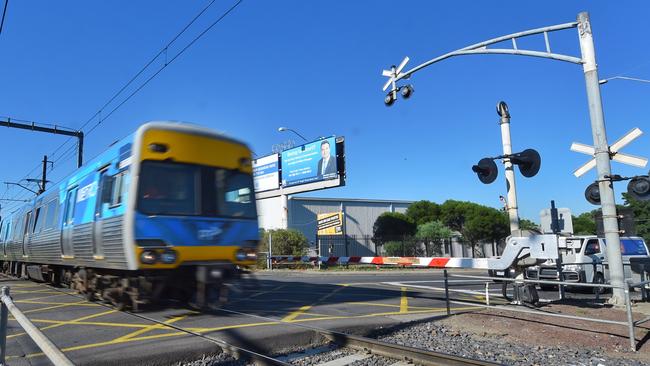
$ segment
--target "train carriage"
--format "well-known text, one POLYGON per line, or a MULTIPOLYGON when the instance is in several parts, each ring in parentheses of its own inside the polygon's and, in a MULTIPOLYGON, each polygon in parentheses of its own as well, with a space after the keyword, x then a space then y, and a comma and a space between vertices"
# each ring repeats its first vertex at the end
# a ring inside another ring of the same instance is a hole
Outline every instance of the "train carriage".
POLYGON ((258 230, 252 179, 251 153, 245 144, 204 128, 175 122, 152 122, 143 125, 133 134, 114 144, 106 151, 2 220, 0 224, 1 257, 4 271, 32 278, 72 286, 91 298, 101 297, 120 306, 129 305, 135 309, 140 304, 171 296, 203 306, 224 280, 236 274, 238 266, 253 265, 258 238, 258 230))

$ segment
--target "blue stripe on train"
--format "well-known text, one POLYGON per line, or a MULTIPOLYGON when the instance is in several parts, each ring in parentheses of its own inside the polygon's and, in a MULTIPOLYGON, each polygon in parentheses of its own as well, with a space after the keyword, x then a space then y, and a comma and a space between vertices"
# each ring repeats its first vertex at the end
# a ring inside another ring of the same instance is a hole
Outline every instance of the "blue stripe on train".
POLYGON ((159 239, 170 245, 179 246, 239 245, 245 240, 257 240, 259 235, 256 220, 245 220, 184 216, 148 216, 136 212, 135 221, 135 241, 145 239, 159 239))

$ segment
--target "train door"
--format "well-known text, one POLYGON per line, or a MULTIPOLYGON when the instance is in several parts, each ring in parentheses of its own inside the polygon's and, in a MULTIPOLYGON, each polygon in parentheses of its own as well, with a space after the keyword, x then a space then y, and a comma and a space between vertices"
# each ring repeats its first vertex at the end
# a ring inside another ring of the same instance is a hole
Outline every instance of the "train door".
POLYGON ((96 199, 94 212, 93 235, 93 255, 95 259, 103 259, 104 255, 103 244, 103 219, 102 206, 105 201, 104 198, 107 189, 110 194, 110 187, 106 187, 105 181, 108 179, 107 172, 107 167, 98 172, 98 191, 96 195, 96 199))
POLYGON ((25 216, 24 221, 23 233, 22 238, 22 254, 23 256, 27 256, 29 252, 28 250, 28 246, 30 238, 29 239, 30 233, 30 229, 29 231, 32 212, 33 211, 28 211, 25 216))
POLYGON ((75 206, 76 202, 77 188, 75 187, 67 192, 65 204, 63 221, 62 226, 62 234, 61 246, 62 256, 66 257, 70 257, 74 256, 73 245, 74 214, 75 206))

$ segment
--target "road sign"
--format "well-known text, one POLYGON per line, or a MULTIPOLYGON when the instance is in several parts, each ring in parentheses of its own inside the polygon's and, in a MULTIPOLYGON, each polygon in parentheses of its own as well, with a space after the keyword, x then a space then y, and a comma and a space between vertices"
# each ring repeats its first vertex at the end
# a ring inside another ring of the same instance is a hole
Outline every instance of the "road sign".
MULTIPOLYGON (((610 153, 610 159, 615 161, 634 166, 643 168, 647 165, 648 159, 645 158, 619 152, 620 148, 621 149, 644 133, 638 128, 635 128, 622 137, 609 147, 610 153)), ((595 150, 593 146, 577 143, 574 142, 571 146, 571 151, 582 153, 589 155, 594 156, 595 150)), ((577 177, 584 175, 588 171, 596 166, 596 162, 595 158, 593 158, 572 173, 577 177)))
POLYGON ((325 213, 317 215, 317 225, 318 235, 342 235, 343 233, 342 227, 343 223, 343 212, 335 212, 333 213, 325 213))

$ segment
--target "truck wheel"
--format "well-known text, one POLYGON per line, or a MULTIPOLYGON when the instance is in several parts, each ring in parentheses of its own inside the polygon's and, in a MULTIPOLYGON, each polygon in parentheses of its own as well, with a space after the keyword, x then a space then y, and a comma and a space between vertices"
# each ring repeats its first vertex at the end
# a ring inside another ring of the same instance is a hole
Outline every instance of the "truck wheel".
MULTIPOLYGON (((593 281, 594 284, 604 284, 605 282, 603 274, 599 272, 595 274, 593 281)), ((604 294, 606 290, 606 288, 602 287, 593 287, 593 293, 596 294, 604 294)))

